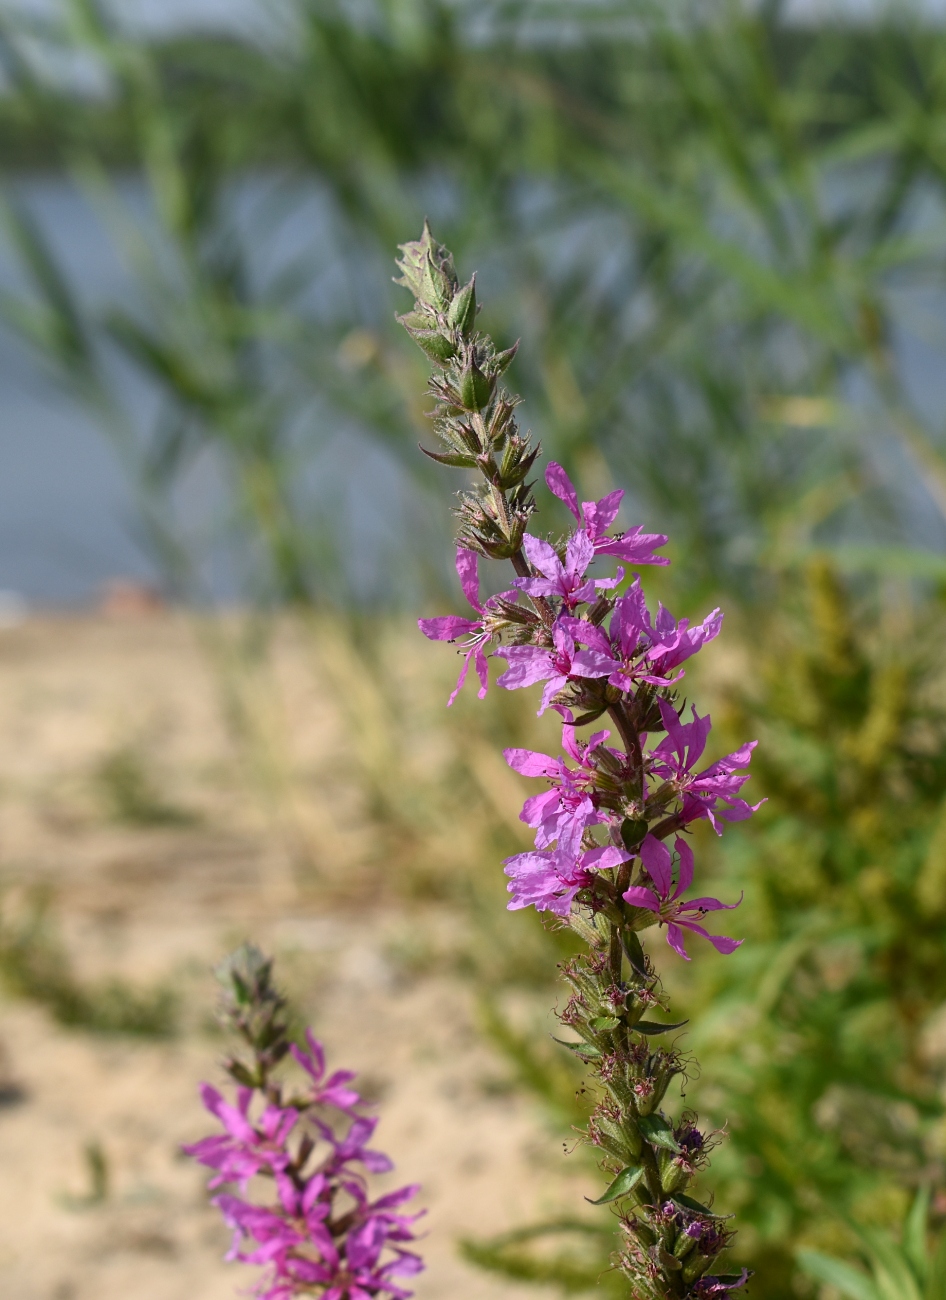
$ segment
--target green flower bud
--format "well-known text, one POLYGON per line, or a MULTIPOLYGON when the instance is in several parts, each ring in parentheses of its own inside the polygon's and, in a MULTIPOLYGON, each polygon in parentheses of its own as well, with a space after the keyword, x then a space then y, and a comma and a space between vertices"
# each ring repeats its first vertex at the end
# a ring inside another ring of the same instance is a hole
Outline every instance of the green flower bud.
POLYGON ((470 281, 457 292, 450 305, 447 317, 449 324, 455 328, 459 329, 464 339, 470 337, 477 312, 477 306, 475 292, 475 273, 470 281))
POLYGON ((479 368, 472 360, 464 369, 460 377, 459 392, 462 404, 467 411, 478 412, 484 409, 489 403, 495 387, 495 378, 487 377, 479 368))
POLYGON ((407 324, 404 317, 398 317, 399 322, 404 324, 407 331, 422 350, 436 364, 445 366, 456 353, 456 348, 453 338, 435 329, 419 329, 407 324))

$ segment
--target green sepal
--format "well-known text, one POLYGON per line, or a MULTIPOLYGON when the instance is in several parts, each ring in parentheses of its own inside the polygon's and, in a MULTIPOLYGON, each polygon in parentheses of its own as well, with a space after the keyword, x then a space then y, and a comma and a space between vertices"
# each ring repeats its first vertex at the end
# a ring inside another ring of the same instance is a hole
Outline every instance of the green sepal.
POLYGON ((581 726, 587 725, 595 721, 602 716, 605 711, 606 706, 603 706, 599 709, 593 710, 585 713, 575 720, 573 725, 577 728, 581 726))
POLYGON ((436 314, 416 311, 412 311, 395 315, 395 320, 408 331, 419 330, 429 331, 436 328, 437 320, 436 314))
POLYGON ((658 1146, 676 1153, 680 1152, 681 1148, 673 1134, 670 1124, 662 1115, 649 1115, 638 1118, 637 1125, 642 1135, 653 1145, 658 1146))
POLYGON ((475 292, 475 273, 468 284, 459 289, 449 307, 447 318, 450 325, 460 330, 465 339, 470 335, 477 311, 477 306, 475 292))
POLYGON ((671 1271, 680 1271, 683 1266, 681 1262, 677 1257, 673 1255, 662 1246, 658 1246, 658 1257, 663 1267, 671 1271))
POLYGON ((670 1197, 673 1201, 694 1212, 698 1212, 711 1218, 720 1219, 732 1218, 735 1215, 722 1215, 715 1213, 710 1209, 694 1199, 681 1193, 671 1193, 670 1197))
POLYGON ((440 365, 445 365, 456 355, 456 346, 453 339, 437 330, 420 330, 406 325, 407 331, 429 359, 440 365))
POLYGON ((488 377, 472 362, 465 368, 460 377, 459 392, 461 401, 465 409, 473 412, 477 412, 485 408, 491 399, 495 384, 495 380, 488 377))
POLYGON ((628 1166, 618 1174, 601 1197, 595 1200, 585 1197, 586 1201, 593 1205, 604 1205, 630 1193, 643 1176, 644 1170, 642 1166, 628 1166))
POLYGON ((648 821, 644 819, 625 818, 621 826, 621 837, 626 849, 631 853, 637 848, 646 836, 649 825, 648 821))
POLYGON ((243 1062, 234 1059, 225 1063, 224 1069, 236 1082, 245 1087, 256 1088, 261 1084, 256 1071, 251 1071, 243 1062))
POLYGON ((432 452, 421 446, 420 449, 424 455, 434 460, 439 463, 452 467, 463 468, 476 468, 476 459, 471 456, 444 454, 432 452))
POLYGON ((553 1037, 553 1041, 561 1045, 578 1054, 585 1054, 591 1057, 600 1057, 602 1054, 599 1048, 584 1042, 572 1043, 553 1037))
POLYGON ((591 1028, 597 1031, 609 1031, 617 1028, 621 1022, 616 1018, 612 1016, 599 1016, 590 1020, 589 1024, 591 1028))
POLYGON ((509 348, 496 354, 492 359, 491 364, 491 368, 496 375, 502 374, 508 367, 515 357, 519 349, 520 342, 519 340, 509 348))
POLYGON ((689 1022, 686 1020, 682 1022, 663 1024, 655 1022, 644 1021, 640 1021, 634 1024, 629 1027, 632 1031, 647 1035, 657 1035, 681 1028, 689 1022))

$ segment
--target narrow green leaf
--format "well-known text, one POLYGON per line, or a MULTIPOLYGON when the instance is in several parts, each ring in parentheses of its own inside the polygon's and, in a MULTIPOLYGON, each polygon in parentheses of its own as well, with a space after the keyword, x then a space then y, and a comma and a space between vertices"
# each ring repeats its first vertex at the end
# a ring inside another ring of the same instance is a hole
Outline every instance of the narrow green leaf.
POLYGON ((597 1031, 609 1031, 618 1027, 620 1022, 616 1017, 604 1015, 591 1019, 589 1023, 591 1028, 597 1031))
POLYGON ((664 1024, 655 1022, 644 1021, 640 1021, 630 1027, 633 1031, 646 1035, 656 1035, 678 1029, 686 1025, 689 1021, 685 1020, 681 1022, 664 1024))
POLYGON ((646 975, 647 971, 646 962, 642 946, 636 933, 632 931, 622 931, 621 939, 626 954, 630 963, 639 974, 646 975))
POLYGON ((572 1043, 553 1037, 553 1041, 561 1045, 578 1054, 584 1054, 593 1057, 600 1057, 602 1054, 598 1048, 584 1042, 572 1043))
POLYGON ((927 1250, 927 1226, 930 1198, 930 1189, 926 1187, 918 1191, 904 1224, 902 1241, 903 1251, 920 1282, 926 1281, 928 1273, 929 1261, 927 1250))
POLYGON ((934 1252, 929 1268, 924 1300, 946 1300, 946 1231, 941 1236, 934 1252))
POLYGON ((671 1199, 675 1202, 691 1210, 716 1219, 725 1219, 735 1217, 732 1215, 722 1215, 716 1213, 696 1200, 681 1193, 673 1193, 671 1199))
POLYGON ((640 1131, 650 1143, 678 1153, 681 1149, 673 1134, 671 1126, 663 1116, 657 1115, 651 1115, 640 1118, 637 1122, 640 1131))
POLYGON ((601 1197, 596 1200, 585 1198, 590 1204, 599 1205, 608 1203, 628 1194, 637 1184, 643 1176, 644 1171, 642 1166, 629 1166, 622 1170, 615 1178, 601 1197))
POLYGON ((824 1282, 836 1287, 848 1300, 880 1300, 879 1294, 870 1279, 861 1271, 841 1261, 813 1250, 801 1249, 796 1253, 796 1259, 803 1272, 818 1281, 824 1282))
POLYGON ((475 468, 476 462, 474 458, 470 456, 456 455, 432 452, 421 446, 420 449, 425 456, 437 462, 451 467, 464 468, 475 468))

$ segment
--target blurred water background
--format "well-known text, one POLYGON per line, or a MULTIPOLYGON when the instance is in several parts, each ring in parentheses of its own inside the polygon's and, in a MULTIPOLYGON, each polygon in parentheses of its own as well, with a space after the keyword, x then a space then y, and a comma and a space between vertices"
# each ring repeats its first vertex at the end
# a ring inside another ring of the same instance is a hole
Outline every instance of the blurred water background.
MULTIPOLYGON (((514 813, 518 787, 496 756, 503 744, 556 744, 517 696, 439 713, 449 675, 416 640, 411 618, 457 600, 450 550, 450 477, 423 459, 425 363, 393 321, 405 298, 391 283, 394 248, 429 220, 465 275, 476 268, 485 326, 504 343, 523 339, 514 373, 527 422, 590 495, 627 487, 624 521, 671 534, 672 569, 647 578, 651 592, 692 617, 723 603, 727 630, 693 689, 730 746, 759 735, 754 797, 769 799, 756 821, 699 844, 715 888, 746 892, 739 954, 664 972, 703 1067, 688 1096, 730 1133, 706 1185, 739 1214, 741 1250, 761 1299, 824 1294, 813 1252, 845 1258, 868 1286, 864 1238, 901 1244, 908 1273, 946 1219, 946 695, 942 654, 946 576, 946 31, 941 6, 642 0, 293 0, 205 6, 54 1, 0 6, 0 584, 7 623, 26 607, 91 609, 109 579, 133 580, 193 630, 234 766, 228 798, 260 809, 289 909, 384 906, 453 920, 464 940, 401 954, 411 978, 463 978, 509 1077, 565 1133, 575 1114, 575 1075, 540 1045, 563 938, 505 915, 497 859, 524 841, 514 813)), ((159 730, 132 726, 77 762, 102 818, 193 852, 188 809, 219 754, 182 797, 159 730)), ((578 1291, 596 1286, 608 1249, 587 1219, 558 1218, 466 1247, 469 1258, 506 1281, 578 1291)), ((0 928, 0 965, 11 988, 94 1033, 156 1024, 154 1005, 77 994, 27 912, 0 928)), ((3 868, 22 884, 32 848, 3 868)), ((207 793, 204 824, 231 816, 207 793)))

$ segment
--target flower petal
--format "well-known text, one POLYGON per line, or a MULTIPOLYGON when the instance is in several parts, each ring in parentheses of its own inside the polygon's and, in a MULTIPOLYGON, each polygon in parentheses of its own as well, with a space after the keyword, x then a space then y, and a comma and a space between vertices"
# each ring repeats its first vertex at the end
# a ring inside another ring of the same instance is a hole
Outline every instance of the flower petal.
POLYGON ((744 942, 724 936, 712 935, 701 926, 693 922, 679 917, 679 924, 705 938, 722 954, 726 955, 730 954, 744 942))
POLYGON ((666 899, 669 895, 672 885, 672 860, 670 852, 666 845, 649 833, 644 839, 639 850, 641 859, 660 896, 666 899))
POLYGON ((642 907, 659 914, 660 908, 660 901, 654 892, 642 886, 633 886, 623 893, 624 900, 636 907, 642 907))
POLYGON ((563 567, 554 549, 548 542, 533 536, 527 533, 523 538, 523 548, 531 564, 545 577, 553 581, 561 581, 564 575, 563 567))
POLYGON ((564 469, 558 462, 550 461, 545 472, 545 481, 550 491, 566 505, 576 520, 580 522, 577 493, 569 477, 564 469))
POLYGON ((508 668, 498 679, 497 685, 506 689, 520 689, 544 680, 555 673, 550 652, 546 649, 530 646, 510 646, 497 649, 494 656, 507 660, 508 668))
POLYGON ((684 959, 688 961, 691 960, 686 950, 684 942, 684 937, 679 925, 670 922, 667 926, 667 934, 668 944, 684 959))
POLYGON ((481 622, 463 618, 459 616, 448 615, 427 619, 418 619, 418 626, 424 635, 429 639, 441 641, 453 641, 482 627, 481 622))
POLYGON ((478 557, 475 553, 458 546, 456 554, 456 568, 464 594, 472 607, 479 612, 483 611, 479 598, 478 557))
POLYGON ((679 898, 689 888, 693 880, 694 868, 694 858, 692 849, 685 839, 676 836, 674 846, 679 856, 679 868, 678 883, 673 898, 679 898))

